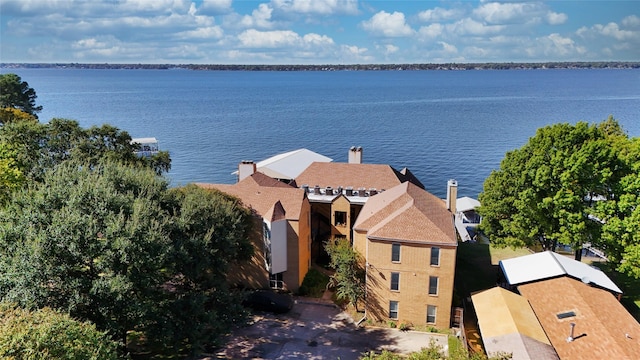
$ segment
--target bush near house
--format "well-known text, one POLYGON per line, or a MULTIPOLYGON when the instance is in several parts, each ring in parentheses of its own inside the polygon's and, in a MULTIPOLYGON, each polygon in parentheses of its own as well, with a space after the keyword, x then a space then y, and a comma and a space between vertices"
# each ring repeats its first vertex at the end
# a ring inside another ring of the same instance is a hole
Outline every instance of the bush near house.
POLYGON ((299 289, 299 295, 311 297, 316 298, 321 298, 323 295, 329 281, 329 277, 318 270, 312 267, 307 273, 299 289))

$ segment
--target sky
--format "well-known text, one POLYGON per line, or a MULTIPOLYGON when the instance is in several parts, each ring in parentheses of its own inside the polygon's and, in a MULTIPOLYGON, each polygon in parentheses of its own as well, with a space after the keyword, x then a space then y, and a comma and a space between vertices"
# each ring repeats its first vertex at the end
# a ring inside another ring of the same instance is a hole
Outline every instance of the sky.
POLYGON ((0 0, 0 62, 54 63, 243 64, 367 64, 592 61, 640 61, 640 0, 612 1, 417 1, 297 0, 244 1, 236 0, 0 0))

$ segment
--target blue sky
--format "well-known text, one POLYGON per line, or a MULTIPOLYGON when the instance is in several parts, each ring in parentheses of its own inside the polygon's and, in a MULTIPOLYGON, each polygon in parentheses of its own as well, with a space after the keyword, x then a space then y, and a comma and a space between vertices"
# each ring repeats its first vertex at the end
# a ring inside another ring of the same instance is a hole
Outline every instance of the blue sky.
POLYGON ((260 1, 204 0, 0 0, 0 62, 152 63, 197 64, 324 64, 494 62, 601 61, 640 61, 640 0, 612 1, 366 1, 348 0, 282 0, 260 1))

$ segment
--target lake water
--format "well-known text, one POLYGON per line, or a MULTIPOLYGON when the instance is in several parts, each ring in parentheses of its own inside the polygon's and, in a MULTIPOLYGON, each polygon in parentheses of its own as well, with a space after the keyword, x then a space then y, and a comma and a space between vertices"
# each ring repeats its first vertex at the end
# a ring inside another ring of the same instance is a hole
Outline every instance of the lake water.
POLYGON ((11 69, 0 69, 2 73, 15 72, 37 91, 37 103, 45 108, 39 115, 41 122, 55 117, 75 119, 84 127, 109 123, 127 131, 134 137, 157 137, 162 149, 170 152, 173 162, 169 177, 174 185, 198 182, 233 183, 236 178, 231 174, 241 160, 261 160, 276 154, 305 147, 341 162, 346 162, 350 146, 363 146, 363 162, 389 164, 398 169, 408 167, 433 194, 444 197, 447 179, 458 179, 460 196, 477 196, 492 169, 496 169, 507 151, 520 147, 541 127, 552 123, 585 121, 598 122, 612 114, 631 136, 640 136, 640 70, 532 70, 434 71, 244 72, 222 71, 157 70, 11 69))

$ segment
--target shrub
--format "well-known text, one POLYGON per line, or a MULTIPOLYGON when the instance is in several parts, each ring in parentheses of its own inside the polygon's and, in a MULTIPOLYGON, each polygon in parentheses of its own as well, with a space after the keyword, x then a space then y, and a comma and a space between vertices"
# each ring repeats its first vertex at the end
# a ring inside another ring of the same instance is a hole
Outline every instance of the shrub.
POLYGON ((307 272, 299 289, 299 295, 312 297, 316 298, 320 298, 323 294, 329 281, 329 277, 316 269, 312 268, 307 272))
POLYGON ((46 308, 33 311, 24 310, 13 305, 4 303, 0 305, 0 358, 7 359, 58 359, 81 360, 113 360, 118 359, 118 344, 110 339, 106 333, 98 331, 94 325, 88 322, 82 322, 75 320, 66 314, 46 308))

